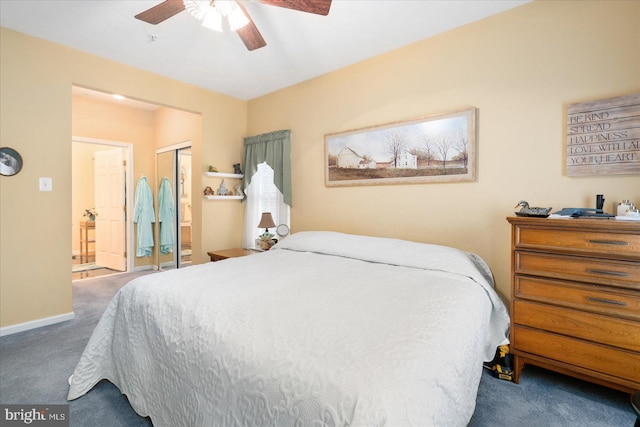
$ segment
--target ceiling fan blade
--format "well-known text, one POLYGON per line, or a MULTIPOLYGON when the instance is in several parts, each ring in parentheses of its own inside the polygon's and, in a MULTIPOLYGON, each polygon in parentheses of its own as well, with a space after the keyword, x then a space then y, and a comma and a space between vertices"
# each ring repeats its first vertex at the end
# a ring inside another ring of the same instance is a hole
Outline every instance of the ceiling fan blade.
POLYGON ((257 0, 261 3, 269 5, 287 8, 291 9, 325 16, 328 15, 331 5, 332 0, 257 0))
POLYGON ((264 39, 244 7, 241 3, 237 1, 237 3, 245 15, 249 19, 249 23, 244 26, 236 31, 248 50, 252 51, 266 46, 266 43, 264 39))
POLYGON ((155 25, 185 10, 183 0, 166 0, 161 3, 145 11, 135 15, 135 18, 151 24, 155 25))

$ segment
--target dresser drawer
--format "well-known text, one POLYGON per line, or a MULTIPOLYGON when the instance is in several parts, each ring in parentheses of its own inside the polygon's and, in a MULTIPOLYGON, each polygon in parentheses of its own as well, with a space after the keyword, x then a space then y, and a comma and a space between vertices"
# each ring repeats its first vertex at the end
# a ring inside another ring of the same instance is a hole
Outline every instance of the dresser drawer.
POLYGON ((640 259, 640 235, 627 233, 617 233, 611 232, 563 230, 552 229, 520 227, 516 236, 515 247, 519 248, 540 249, 544 250, 601 255, 609 257, 618 255, 625 258, 630 256, 640 259))
POLYGON ((514 281, 514 297, 542 302, 604 314, 618 316, 633 320, 640 321, 640 295, 636 292, 622 289, 618 290, 611 290, 598 286, 551 280, 536 277, 522 276, 515 276, 514 281))
POLYGON ((519 325, 527 326, 564 335, 604 344, 632 351, 640 352, 640 323, 628 320, 590 313, 549 305, 524 301, 516 301, 514 307, 514 322, 519 325))
POLYGON ((513 336, 513 346, 519 351, 531 353, 561 362, 635 382, 640 384, 640 355, 633 352, 617 349, 573 338, 518 326, 516 325, 513 336))
POLYGON ((621 261, 569 256, 522 251, 515 251, 514 256, 514 267, 516 273, 566 279, 633 289, 640 289, 640 262, 630 261, 621 261))

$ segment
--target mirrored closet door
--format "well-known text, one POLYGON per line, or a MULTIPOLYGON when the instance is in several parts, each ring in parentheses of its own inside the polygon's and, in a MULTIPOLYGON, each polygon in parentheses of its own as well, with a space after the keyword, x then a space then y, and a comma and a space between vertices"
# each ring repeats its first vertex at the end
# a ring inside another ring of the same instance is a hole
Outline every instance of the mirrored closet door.
POLYGON ((158 268, 178 268, 192 264, 192 226, 191 201, 192 195, 191 186, 192 168, 190 143, 184 143, 157 150, 157 180, 158 184, 156 202, 156 250, 158 254, 158 268))

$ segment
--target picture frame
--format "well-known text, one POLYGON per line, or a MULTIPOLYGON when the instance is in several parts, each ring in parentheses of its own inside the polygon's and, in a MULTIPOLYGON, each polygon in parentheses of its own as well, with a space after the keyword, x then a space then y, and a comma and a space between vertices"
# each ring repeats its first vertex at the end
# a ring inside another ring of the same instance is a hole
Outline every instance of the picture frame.
POLYGON ((389 184, 433 183, 474 181, 476 177, 476 107, 469 107, 464 109, 446 113, 433 115, 412 120, 397 122, 325 135, 325 183, 326 187, 389 184))
POLYGON ((0 175, 5 176, 12 176, 18 174, 21 170, 23 165, 23 161, 21 156, 15 149, 8 147, 0 147, 0 175))
POLYGON ((598 99, 568 104, 565 110, 566 142, 566 152, 565 174, 569 177, 625 175, 640 175, 640 92, 610 98, 598 99))

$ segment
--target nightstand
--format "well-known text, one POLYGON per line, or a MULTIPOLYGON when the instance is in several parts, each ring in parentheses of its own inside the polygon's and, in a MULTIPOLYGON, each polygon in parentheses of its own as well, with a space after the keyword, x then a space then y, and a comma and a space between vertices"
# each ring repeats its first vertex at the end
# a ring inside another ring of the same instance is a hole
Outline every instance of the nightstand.
POLYGON ((95 221, 80 221, 80 264, 89 263, 89 258, 95 255, 95 251, 89 251, 89 244, 95 244, 95 221))
POLYGON ((212 262, 223 260, 228 258, 241 257, 254 254, 260 252, 260 251, 253 250, 249 249, 234 248, 232 249, 220 250, 207 252, 212 262))

